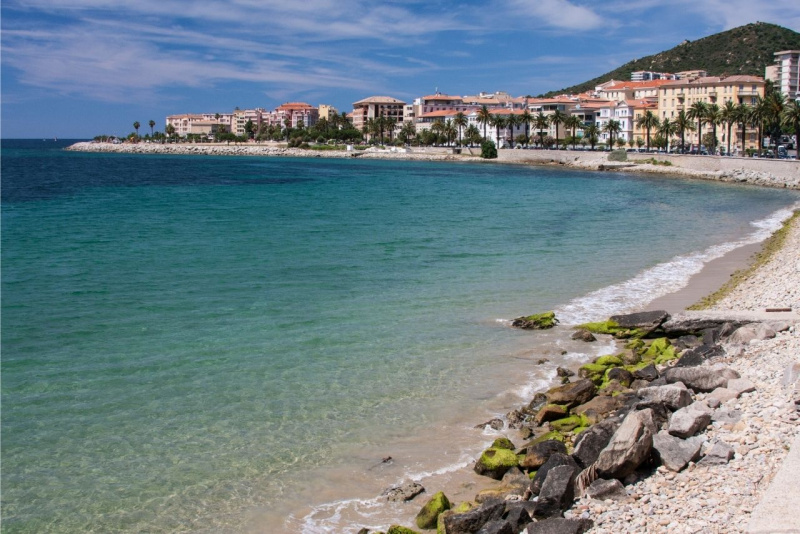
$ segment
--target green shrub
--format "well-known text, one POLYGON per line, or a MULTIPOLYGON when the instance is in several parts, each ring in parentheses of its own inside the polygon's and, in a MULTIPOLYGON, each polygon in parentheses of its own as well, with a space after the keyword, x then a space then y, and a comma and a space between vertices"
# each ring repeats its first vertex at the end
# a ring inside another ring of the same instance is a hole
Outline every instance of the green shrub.
POLYGON ((489 140, 485 140, 481 145, 481 157, 485 159, 496 159, 498 156, 497 150, 494 142, 489 140))

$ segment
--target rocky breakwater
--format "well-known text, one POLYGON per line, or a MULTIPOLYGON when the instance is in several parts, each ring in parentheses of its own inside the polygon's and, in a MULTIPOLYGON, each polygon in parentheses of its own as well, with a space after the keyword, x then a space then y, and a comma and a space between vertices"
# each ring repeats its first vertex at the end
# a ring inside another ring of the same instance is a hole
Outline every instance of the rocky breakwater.
POLYGON ((796 435, 800 402, 800 325, 783 321, 752 322, 742 317, 729 321, 719 317, 673 317, 659 311, 611 317, 608 321, 581 325, 574 337, 590 341, 596 336, 612 336, 624 342, 624 349, 581 366, 576 375, 569 369, 559 373, 563 383, 535 396, 529 404, 496 421, 487 422, 525 442, 517 447, 509 437, 500 437, 475 460, 474 472, 498 481, 495 486, 478 493, 471 502, 452 503, 439 491, 420 508, 414 528, 394 525, 386 532, 401 534, 436 528, 440 534, 485 534, 613 532, 742 532, 750 514, 796 435))

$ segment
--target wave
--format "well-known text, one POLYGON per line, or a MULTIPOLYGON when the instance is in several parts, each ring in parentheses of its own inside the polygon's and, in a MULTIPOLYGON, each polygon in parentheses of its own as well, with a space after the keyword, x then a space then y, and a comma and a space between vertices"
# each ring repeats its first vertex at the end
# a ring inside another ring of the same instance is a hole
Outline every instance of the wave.
POLYGON ((674 257, 670 260, 643 271, 627 281, 605 287, 573 300, 555 310, 562 324, 577 324, 606 318, 613 314, 626 313, 640 309, 659 297, 675 292, 687 286, 691 277, 700 272, 706 264, 738 248, 763 241, 780 228, 784 222, 800 204, 777 211, 765 218, 750 223, 756 230, 740 239, 712 246, 704 250, 674 257))

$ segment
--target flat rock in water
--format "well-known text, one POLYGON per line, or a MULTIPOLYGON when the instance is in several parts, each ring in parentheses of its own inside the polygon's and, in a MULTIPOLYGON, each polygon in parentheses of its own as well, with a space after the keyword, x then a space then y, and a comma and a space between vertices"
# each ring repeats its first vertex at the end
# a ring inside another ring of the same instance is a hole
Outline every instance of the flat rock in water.
POLYGON ((592 333, 587 330, 583 329, 579 329, 571 335, 571 339, 576 340, 580 340, 586 342, 592 342, 596 341, 596 337, 592 333))
POLYGON ((623 328, 644 330, 649 332, 654 330, 671 317, 665 310, 658 310, 656 311, 649 311, 636 313, 610 316, 610 320, 613 321, 623 328))
POLYGON ((665 431, 661 431, 654 436, 653 446, 655 451, 662 464, 668 469, 675 472, 682 470, 691 461, 695 461, 699 457, 701 448, 705 440, 700 436, 695 436, 685 440, 671 435, 665 431))
POLYGON ((421 493, 425 491, 423 486, 414 482, 406 482, 398 486, 392 487, 385 490, 382 494, 388 501, 397 502, 409 501, 421 493))

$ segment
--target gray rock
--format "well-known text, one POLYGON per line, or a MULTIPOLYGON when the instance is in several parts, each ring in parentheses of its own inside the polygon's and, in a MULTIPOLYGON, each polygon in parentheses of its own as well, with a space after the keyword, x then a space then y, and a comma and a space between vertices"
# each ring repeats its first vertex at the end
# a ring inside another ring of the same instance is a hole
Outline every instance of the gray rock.
POLYGON ((535 495, 539 495, 548 477, 551 470, 557 467, 566 466, 573 468, 577 474, 579 467, 575 460, 570 455, 559 453, 553 453, 548 460, 537 471, 535 476, 531 481, 530 486, 531 492, 535 495))
POLYGON ((520 464, 524 469, 534 470, 538 469, 547 462, 548 459, 555 453, 567 454, 566 446, 562 442, 555 440, 548 440, 534 444, 527 448, 526 455, 520 464))
POLYGON ((712 421, 723 423, 736 423, 741 420, 742 412, 738 410, 716 409, 712 414, 712 421))
POLYGON ((400 502, 409 501, 421 493, 425 491, 423 486, 415 482, 408 481, 403 483, 399 486, 395 486, 387 489, 382 494, 388 501, 395 502, 400 502))
POLYGON ((783 387, 789 387, 795 383, 800 375, 800 362, 793 362, 785 368, 781 383, 783 387))
POLYGON ((501 501, 492 501, 484 504, 477 508, 461 514, 446 515, 443 520, 446 532, 449 534, 473 534, 479 531, 484 525, 490 521, 495 521, 501 519, 505 511, 505 503, 501 501))
POLYGON ((504 520, 494 520, 488 522, 479 530, 477 534, 515 534, 512 525, 508 521, 504 520))
POLYGON ((556 372, 557 376, 560 377, 570 377, 575 375, 575 372, 569 369, 561 367, 557 367, 556 372))
POLYGON ((733 344, 747 344, 754 340, 762 340, 774 338, 776 336, 776 332, 772 327, 765 323, 756 323, 743 326, 735 330, 732 335, 728 338, 728 343, 733 344))
POLYGON ((725 319, 699 315, 681 314, 677 314, 661 325, 661 329, 665 332, 668 337, 672 338, 690 334, 697 334, 701 333, 705 330, 714 328, 719 329, 728 322, 735 328, 741 327, 749 321, 735 319, 735 320, 725 319))
POLYGON ((755 391, 755 385, 749 380, 745 378, 729 379, 728 381, 727 388, 735 393, 737 397, 743 394, 755 391))
POLYGON ((552 468, 549 472, 542 486, 536 506, 534 510, 534 517, 539 518, 556 517, 561 515, 572 503, 574 496, 574 482, 578 469, 576 465, 563 465, 552 468))
POLYGON ((608 499, 617 500, 626 499, 628 496, 624 487, 620 481, 616 479, 606 480, 608 479, 597 479, 590 484, 586 491, 586 496, 592 499, 603 500, 608 499))
POLYGON ((674 340, 673 344, 676 348, 681 350, 694 348, 699 346, 703 344, 702 339, 696 336, 692 335, 685 336, 681 336, 674 340))
POLYGON ((703 459, 698 462, 698 465, 720 465, 728 463, 734 457, 734 451, 732 447, 724 443, 718 441, 713 446, 706 454, 703 459))
POLYGON ((725 356, 726 353, 723 347, 719 345, 712 345, 704 344, 702 345, 685 351, 679 358, 675 364, 676 367, 688 367, 701 365, 710 359, 725 356))
POLYGON ((615 397, 607 396, 599 396, 595 397, 589 401, 574 408, 572 412, 576 414, 584 414, 591 422, 595 423, 603 419, 612 412, 622 407, 622 400, 619 395, 615 397))
POLYGON ((666 427, 672 412, 663 402, 646 400, 643 400, 633 405, 633 411, 639 411, 649 409, 652 411, 653 420, 655 424, 655 429, 650 429, 655 432, 659 429, 666 427))
POLYGON ((621 384, 626 387, 630 385, 633 380, 633 376, 630 372, 625 369, 620 367, 615 367, 617 368, 612 368, 607 371, 607 376, 609 380, 616 380, 621 384))
POLYGON ((735 399, 739 396, 737 394, 735 391, 728 388, 716 388, 715 390, 708 394, 706 400, 715 400, 719 404, 724 403, 730 400, 735 399))
POLYGON ((580 340, 586 342, 592 342, 596 341, 596 337, 592 333, 587 330, 583 329, 579 329, 571 335, 571 339, 576 340, 580 340))
POLYGON ((724 378, 729 379, 729 380, 734 379, 741 378, 741 375, 736 371, 732 369, 721 363, 718 363, 711 366, 711 369, 717 373, 724 378))
POLYGON ((782 332, 790 330, 794 323, 787 321, 782 321, 768 321, 767 324, 776 332, 782 332))
POLYGON ((719 387, 726 387, 728 380, 716 372, 706 367, 674 367, 669 369, 664 373, 664 377, 668 383, 682 382, 689 388, 696 392, 710 392, 719 387))
POLYGON ((653 444, 656 455, 664 466, 671 471, 679 472, 691 461, 695 461, 699 457, 701 448, 705 440, 700 436, 691 437, 685 440, 676 437, 665 431, 661 431, 654 437, 653 444))
POLYGON ((569 409, 586 402, 594 396, 597 390, 595 385, 590 379, 583 379, 576 382, 549 389, 546 393, 547 401, 552 404, 567 405, 569 409))
POLYGON ((637 379, 641 379, 650 382, 658 378, 659 374, 654 364, 650 364, 645 367, 641 369, 634 371, 633 377, 637 379))
POLYGON ((670 315, 665 310, 658 310, 656 311, 650 311, 611 316, 610 320, 615 322, 621 327, 629 329, 639 329, 647 332, 651 332, 659 327, 663 323, 669 319, 670 315))
POLYGON ((711 414, 707 405, 702 405, 696 402, 675 412, 670 419, 668 430, 669 434, 682 438, 688 438, 707 426, 711 420, 711 414))
POLYGON ((621 423, 621 418, 610 418, 592 426, 580 434, 576 440, 573 457, 581 467, 586 468, 596 461, 600 453, 608 444, 611 438, 621 423))
POLYGON ((637 391, 637 395, 644 401, 653 402, 660 402, 664 404, 671 410, 676 410, 685 407, 692 403, 691 393, 687 389, 674 385, 657 386, 653 386, 642 388, 637 391))
POLYGON ((588 519, 576 519, 554 518, 549 518, 527 525, 528 534, 583 534, 593 527, 593 522, 588 519))
MULTIPOLYGON (((521 531, 527 524, 531 523, 532 519, 527 507, 523 505, 515 506, 510 503, 506 503, 506 510, 503 517, 511 526, 513 532, 517 533, 521 531)), ((535 508, 535 504, 528 501, 524 501, 525 504, 529 504, 531 512, 535 508)))
POLYGON ((636 468, 648 458, 652 447, 655 426, 651 409, 646 409, 628 414, 607 445, 600 453, 595 465, 598 474, 603 478, 622 478, 634 472, 636 468))
POLYGON ((487 426, 495 430, 500 430, 504 427, 504 423, 502 419, 494 418, 490 420, 475 426, 474 428, 479 429, 483 429, 487 426))

